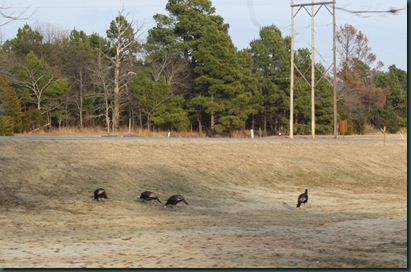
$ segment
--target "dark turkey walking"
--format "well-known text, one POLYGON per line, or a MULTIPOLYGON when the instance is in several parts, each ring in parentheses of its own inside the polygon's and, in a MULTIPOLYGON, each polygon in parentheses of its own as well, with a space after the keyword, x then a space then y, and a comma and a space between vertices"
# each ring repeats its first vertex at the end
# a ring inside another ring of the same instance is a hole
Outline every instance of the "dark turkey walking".
POLYGON ((305 189, 305 192, 299 195, 298 198, 298 202, 296 207, 298 208, 302 205, 300 204, 304 204, 307 203, 308 199, 308 191, 309 190, 305 189))
POLYGON ((162 203, 155 193, 154 193, 150 191, 146 191, 142 192, 140 196, 140 200, 144 201, 148 201, 149 202, 152 200, 156 200, 160 203, 162 203))
POLYGON ((182 195, 174 195, 170 196, 168 200, 167 201, 167 202, 164 207, 168 207, 166 206, 170 205, 174 206, 181 202, 183 202, 188 205, 188 202, 186 201, 182 195))
POLYGON ((102 188, 97 188, 94 192, 94 200, 99 201, 102 199, 108 199, 108 198, 104 189, 102 188))

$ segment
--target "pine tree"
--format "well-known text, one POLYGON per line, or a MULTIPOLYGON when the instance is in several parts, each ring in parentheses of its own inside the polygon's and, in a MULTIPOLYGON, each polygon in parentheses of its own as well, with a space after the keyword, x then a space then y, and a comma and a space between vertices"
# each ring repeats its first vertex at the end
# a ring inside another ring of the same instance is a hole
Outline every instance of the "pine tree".
POLYGON ((261 28, 260 33, 260 37, 250 43, 251 48, 250 51, 253 57, 254 67, 255 71, 259 74, 259 83, 264 99, 263 105, 264 109, 262 114, 263 124, 263 133, 268 135, 268 129, 272 133, 277 134, 281 128, 288 123, 287 112, 289 112, 289 76, 290 66, 288 47, 289 49, 289 40, 283 38, 280 30, 276 26, 272 25, 261 28))
POLYGON ((9 85, 4 79, 0 77, 0 135, 12 135, 16 132, 22 131, 22 120, 23 114, 21 108, 20 101, 15 90, 9 86, 9 85))
POLYGON ((251 99, 243 94, 244 88, 240 81, 241 76, 236 51, 229 36, 225 33, 219 30, 217 26, 213 25, 204 26, 203 35, 198 42, 198 49, 192 53, 198 63, 194 69, 196 76, 194 83, 194 88, 204 96, 209 98, 208 107, 206 111, 210 116, 210 130, 219 133, 225 131, 229 133, 234 129, 243 127, 247 116, 242 115, 238 108, 242 99, 251 99))

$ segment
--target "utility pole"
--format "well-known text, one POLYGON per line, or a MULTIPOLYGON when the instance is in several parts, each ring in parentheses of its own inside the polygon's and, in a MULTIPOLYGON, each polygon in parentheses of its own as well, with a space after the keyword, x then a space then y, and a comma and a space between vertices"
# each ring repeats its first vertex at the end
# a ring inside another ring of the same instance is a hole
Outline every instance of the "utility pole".
POLYGON ((332 11, 333 19, 333 101, 334 121, 334 139, 337 139, 338 132, 337 129, 337 88, 336 61, 336 25, 335 6, 335 2, 334 0, 333 7, 333 13, 332 11))
POLYGON ((291 0, 291 19, 292 17, 291 24, 291 65, 290 86, 290 125, 289 123, 290 136, 289 134, 290 139, 293 139, 293 115, 294 107, 293 103, 294 97, 294 0, 291 0))
POLYGON ((315 137, 315 47, 314 38, 315 34, 314 27, 314 15, 315 17, 314 10, 314 0, 312 0, 311 7, 311 65, 312 63, 311 70, 311 138, 314 139, 315 137))
MULTIPOLYGON (((337 138, 337 110, 336 93, 337 89, 336 82, 336 34, 335 30, 336 26, 335 19, 335 1, 325 2, 318 2, 316 3, 312 0, 311 3, 299 4, 294 4, 293 0, 291 2, 291 65, 290 88, 290 138, 293 138, 293 113, 294 107, 293 103, 294 95, 294 67, 298 71, 300 75, 311 87, 311 138, 315 139, 315 85, 316 87, 315 78, 315 44, 314 39, 315 33, 314 22, 314 18, 323 5, 333 16, 333 82, 331 83, 333 86, 334 114, 334 138, 337 138), (294 65, 294 35, 295 37, 294 28, 294 19, 301 9, 303 9, 311 16, 311 59, 312 63, 311 70, 311 85, 298 68, 294 65), (333 5, 332 12, 326 5, 333 5), (306 6, 311 6, 311 13, 307 10, 306 6), (294 7, 298 7, 297 12, 294 13, 294 7), (317 10, 315 12, 315 6, 319 6, 317 10)), ((325 72, 323 76, 319 79, 321 80, 331 67, 331 65, 325 72)))

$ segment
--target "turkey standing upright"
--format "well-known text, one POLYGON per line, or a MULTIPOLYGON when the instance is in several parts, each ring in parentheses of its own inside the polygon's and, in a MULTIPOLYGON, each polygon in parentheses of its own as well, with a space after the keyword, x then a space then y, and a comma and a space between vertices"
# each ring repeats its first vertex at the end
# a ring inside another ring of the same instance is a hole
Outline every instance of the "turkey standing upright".
POLYGON ((308 191, 309 190, 305 189, 305 192, 299 195, 298 198, 298 202, 296 207, 298 208, 302 205, 300 204, 304 204, 307 203, 308 199, 308 191))

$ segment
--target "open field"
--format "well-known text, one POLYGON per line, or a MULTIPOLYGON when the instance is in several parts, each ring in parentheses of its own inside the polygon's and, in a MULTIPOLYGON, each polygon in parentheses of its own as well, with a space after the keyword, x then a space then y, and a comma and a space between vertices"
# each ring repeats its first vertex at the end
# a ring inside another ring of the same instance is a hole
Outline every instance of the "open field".
POLYGON ((186 267, 219 268, 230 267, 259 268, 407 268, 407 141, 392 141, 385 144, 381 141, 307 140, 303 141, 285 140, 212 140, 144 139, 114 140, 109 138, 94 140, 30 140, 7 138, 0 141, 0 267, 18 268, 63 267, 114 268, 141 268, 186 267), (164 203, 171 194, 183 194, 190 205, 179 203, 176 208, 163 208, 158 202, 147 205, 135 200, 143 190, 154 190, 164 203), (104 187, 110 199, 99 203, 91 200, 92 193, 96 187, 104 187), (310 201, 299 209, 295 207, 298 194, 308 188, 310 201))

